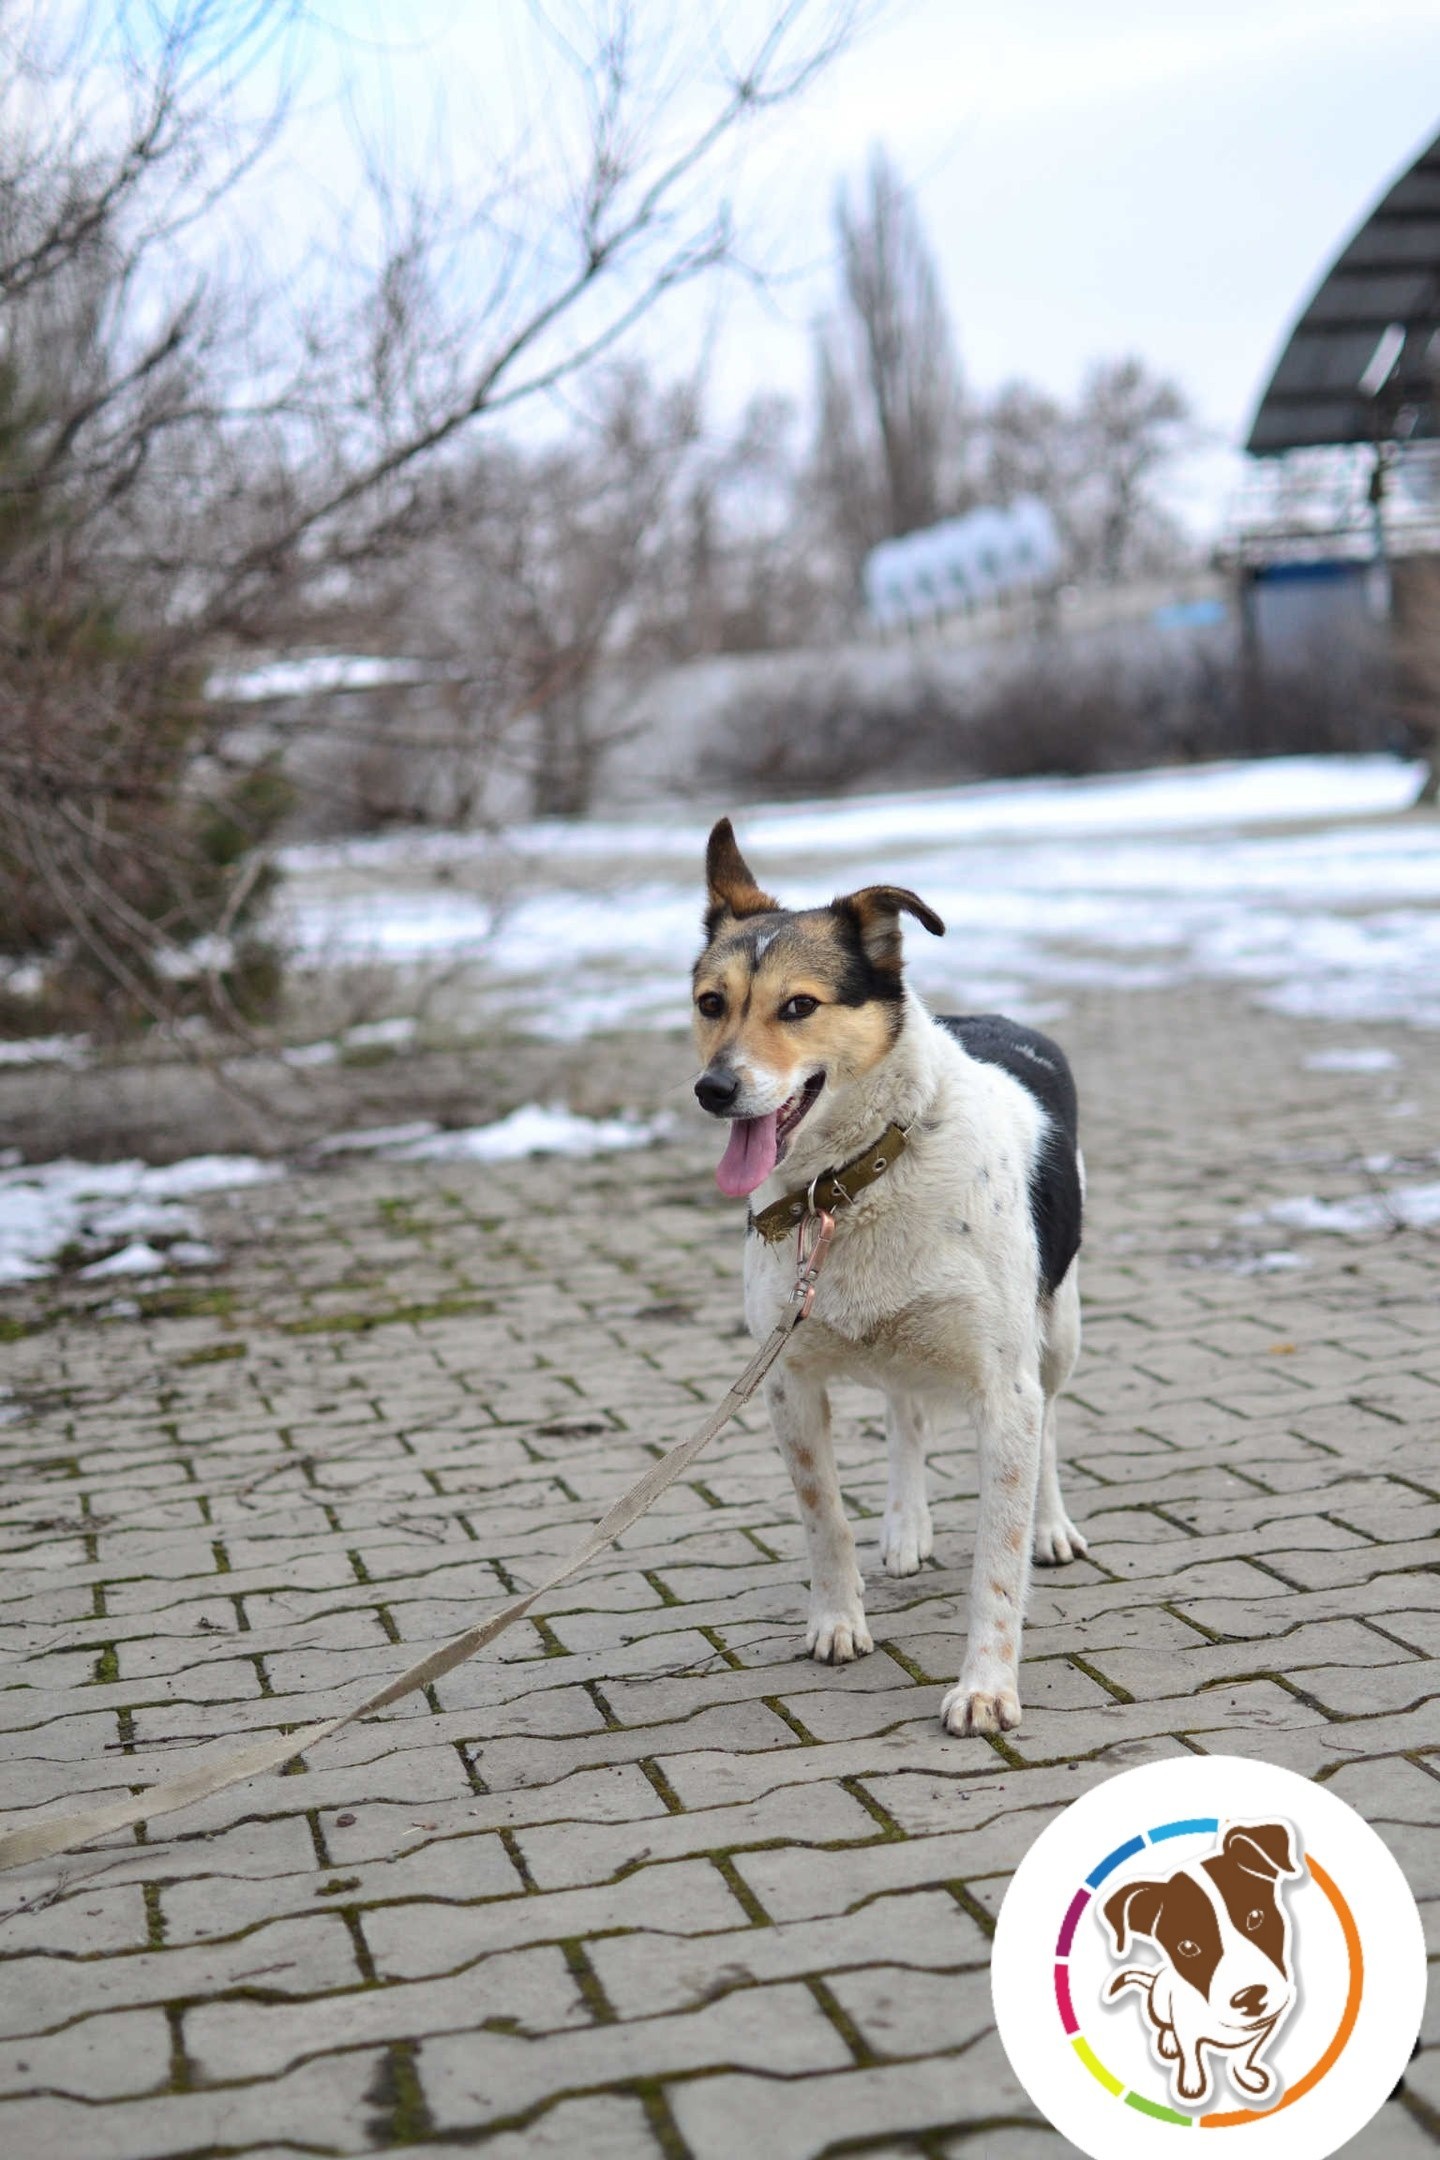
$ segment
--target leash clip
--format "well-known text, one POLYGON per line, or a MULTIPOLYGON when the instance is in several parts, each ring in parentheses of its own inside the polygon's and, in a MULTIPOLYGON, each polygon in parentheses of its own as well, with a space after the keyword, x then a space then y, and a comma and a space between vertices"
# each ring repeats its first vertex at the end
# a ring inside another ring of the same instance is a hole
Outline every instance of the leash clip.
POLYGON ((835 1231, 835 1218, 831 1212, 814 1204, 814 1186, 812 1182, 807 1212, 798 1229, 796 1253, 796 1277, 789 1301, 799 1307, 796 1323, 808 1316, 812 1308, 819 1276, 835 1231))

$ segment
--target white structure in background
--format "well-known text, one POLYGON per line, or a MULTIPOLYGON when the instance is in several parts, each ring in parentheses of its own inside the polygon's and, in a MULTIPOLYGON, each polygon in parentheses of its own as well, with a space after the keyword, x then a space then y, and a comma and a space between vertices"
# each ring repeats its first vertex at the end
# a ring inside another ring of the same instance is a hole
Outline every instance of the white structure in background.
POLYGON ((911 626, 1031 592, 1052 582, 1060 571, 1063 552, 1055 521, 1043 501, 1025 495, 1006 508, 981 508, 965 515, 878 545, 867 557, 862 575, 869 614, 880 629, 911 626))

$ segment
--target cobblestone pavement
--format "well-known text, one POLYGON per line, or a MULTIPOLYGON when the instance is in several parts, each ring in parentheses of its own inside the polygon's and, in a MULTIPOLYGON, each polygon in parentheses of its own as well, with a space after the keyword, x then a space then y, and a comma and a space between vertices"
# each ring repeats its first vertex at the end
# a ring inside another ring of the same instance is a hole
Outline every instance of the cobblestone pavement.
MULTIPOLYGON (((1440 1919, 1440 1232, 1393 1226, 1341 1235, 1251 1219, 1289 1198, 1343 1199, 1438 1175, 1440 1060, 1426 1037, 1366 1030, 1400 1059, 1385 1073, 1306 1070, 1306 1053, 1362 1038, 1267 1017, 1218 992, 1084 1000, 1064 1026, 1083 1084, 1093 1204, 1085 1267, 1087 1341, 1065 1415, 1071 1508, 1091 1538, 1092 1560, 1037 1580, 1027 1644, 1024 1729, 1002 1742, 943 1737, 936 1708, 955 1667, 976 1481, 969 1437, 946 1430, 933 1465, 940 1564, 903 1583, 871 1573, 875 1656, 839 1672, 803 1661, 800 1541, 784 1476, 758 1415, 747 1416, 611 1555, 488 1654, 405 1706, 317 1748, 310 1761, 99 1847, 0 1879, 0 2150, 21 2160, 368 2153, 796 2158, 839 2153, 1059 2160, 1072 2149, 1042 2124, 1012 2077, 989 2020, 986 1945, 1010 1869, 1056 1809, 1116 1767, 1194 1752, 1254 1753, 1328 1781, 1376 1823, 1440 1919)), ((209 1204, 226 1262, 210 1277, 101 1310, 74 1291, 10 1299, 5 1470, 1 1801, 9 1819, 165 1776, 185 1739, 227 1740, 319 1716, 367 1689, 530 1577, 719 1395, 740 1364, 737 1211, 714 1194, 709 1137, 579 1165, 396 1165, 352 1159, 209 1204)), ((1407 2160, 1440 2144, 1440 2047, 1350 2152, 1407 2160)), ((846 1486, 872 1571, 883 1470, 874 1399, 855 1394, 838 1420, 846 1486)))

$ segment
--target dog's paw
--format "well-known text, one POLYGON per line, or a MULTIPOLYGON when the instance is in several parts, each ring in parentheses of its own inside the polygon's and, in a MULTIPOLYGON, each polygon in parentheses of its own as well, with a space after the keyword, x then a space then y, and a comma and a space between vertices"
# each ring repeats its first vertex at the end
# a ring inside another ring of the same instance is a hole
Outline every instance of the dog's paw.
POLYGON ((812 1608, 806 1636, 806 1652, 817 1661, 836 1665, 850 1662, 871 1652, 874 1646, 862 1606, 857 1602, 853 1605, 812 1608))
POLYGON ((962 1679, 944 1697, 941 1707, 941 1721, 946 1730, 957 1736, 982 1735, 1017 1729, 1021 1723, 1021 1706, 1014 1685, 1004 1683, 991 1687, 976 1687, 962 1679))
POLYGON ((933 1552, 933 1530, 928 1506, 922 1502, 918 1509, 887 1510, 883 1519, 880 1537, 880 1556, 886 1571, 892 1576, 903 1577, 915 1574, 933 1552))
POLYGON ((1037 1519, 1034 1532, 1033 1549, 1035 1562, 1042 1566, 1063 1565, 1088 1554, 1088 1542, 1062 1510, 1055 1517, 1037 1519))
POLYGON ((1262 2064, 1249 2064, 1232 2060, 1227 2066, 1233 2084, 1246 2096, 1259 2097, 1268 2094, 1273 2087, 1274 2079, 1269 2069, 1262 2064))
POLYGON ((1166 2061, 1174 2061, 1179 2059, 1179 2046, 1172 2028, 1164 2026, 1159 2030, 1156 2043, 1159 2055, 1166 2061))

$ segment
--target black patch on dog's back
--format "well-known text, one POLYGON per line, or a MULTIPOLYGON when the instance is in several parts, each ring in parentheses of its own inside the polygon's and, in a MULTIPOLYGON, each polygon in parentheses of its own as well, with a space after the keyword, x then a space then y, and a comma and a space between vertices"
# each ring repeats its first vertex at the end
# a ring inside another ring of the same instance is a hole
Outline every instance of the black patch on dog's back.
POLYGON ((972 1058, 998 1066, 1027 1089, 1046 1114, 1045 1130, 1031 1171, 1029 1193, 1031 1214, 1039 1249, 1041 1278, 1045 1294, 1053 1293, 1063 1279, 1081 1245, 1082 1199, 1078 1159, 1078 1100, 1073 1076, 1063 1050, 1046 1035, 997 1014, 970 1016, 937 1016, 940 1025, 953 1035, 972 1058))

